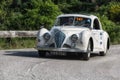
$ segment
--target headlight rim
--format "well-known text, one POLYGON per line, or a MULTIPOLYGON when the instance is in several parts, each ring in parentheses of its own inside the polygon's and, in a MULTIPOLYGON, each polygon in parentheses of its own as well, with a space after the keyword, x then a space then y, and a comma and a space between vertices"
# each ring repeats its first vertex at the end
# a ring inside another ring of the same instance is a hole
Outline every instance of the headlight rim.
POLYGON ((48 32, 43 35, 44 40, 48 41, 51 37, 50 32, 49 34, 48 32))
POLYGON ((78 38, 77 34, 72 34, 70 38, 73 43, 75 43, 78 39, 78 38))

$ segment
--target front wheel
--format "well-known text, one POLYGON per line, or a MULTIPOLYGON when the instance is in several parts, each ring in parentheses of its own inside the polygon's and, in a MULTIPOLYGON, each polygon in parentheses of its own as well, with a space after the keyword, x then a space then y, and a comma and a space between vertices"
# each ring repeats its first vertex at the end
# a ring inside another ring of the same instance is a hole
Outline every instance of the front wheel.
POLYGON ((38 50, 38 53, 39 57, 45 57, 46 55, 46 51, 42 51, 38 50))
POLYGON ((90 56, 91 52, 90 54, 91 50, 91 46, 92 48, 91 43, 91 42, 88 43, 87 52, 82 54, 84 55, 83 56, 84 60, 89 60, 90 56))

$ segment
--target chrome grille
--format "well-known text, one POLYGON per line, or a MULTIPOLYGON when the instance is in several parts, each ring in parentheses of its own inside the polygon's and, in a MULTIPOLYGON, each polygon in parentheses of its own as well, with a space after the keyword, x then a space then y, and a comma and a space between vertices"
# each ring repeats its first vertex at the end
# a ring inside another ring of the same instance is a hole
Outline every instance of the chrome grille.
POLYGON ((65 38, 65 34, 64 33, 57 29, 54 30, 55 34, 55 39, 56 47, 59 48, 60 48, 65 38))

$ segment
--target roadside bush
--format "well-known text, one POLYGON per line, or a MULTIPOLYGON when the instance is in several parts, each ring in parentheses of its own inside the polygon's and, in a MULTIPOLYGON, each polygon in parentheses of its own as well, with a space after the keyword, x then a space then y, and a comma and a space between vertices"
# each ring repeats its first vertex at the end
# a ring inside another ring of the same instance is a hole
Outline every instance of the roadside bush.
POLYGON ((91 12, 95 11, 95 8, 96 4, 94 3, 83 2, 76 0, 78 1, 74 1, 70 3, 62 3, 58 4, 59 7, 63 13, 74 13, 87 12, 91 12))
POLYGON ((0 50, 3 49, 11 49, 24 48, 31 48, 35 47, 36 42, 35 44, 35 42, 36 38, 0 38, 0 50))
POLYGON ((109 13, 110 19, 117 23, 120 23, 120 2, 112 2, 108 5, 109 7, 109 13))
POLYGON ((0 30, 37 30, 41 27, 39 26, 45 26, 46 28, 50 28, 52 26, 57 15, 61 14, 61 12, 57 5, 56 5, 50 0, 24 0, 26 1, 22 0, 8 0, 6 1, 2 0, 0 3, 0 30))
POLYGON ((107 5, 102 5, 98 10, 98 11, 101 15, 105 15, 111 20, 118 24, 120 24, 120 15, 119 17, 120 13, 120 2, 114 1, 116 2, 111 2, 107 5))

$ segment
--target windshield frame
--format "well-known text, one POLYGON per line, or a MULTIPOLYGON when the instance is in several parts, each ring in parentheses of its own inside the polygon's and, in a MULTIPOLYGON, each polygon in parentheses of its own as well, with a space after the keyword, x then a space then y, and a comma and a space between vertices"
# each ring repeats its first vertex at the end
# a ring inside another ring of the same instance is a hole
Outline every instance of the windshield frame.
POLYGON ((54 26, 71 26, 80 27, 84 27, 86 26, 81 26, 75 25, 76 20, 74 19, 79 18, 81 18, 90 20, 89 28, 90 28, 92 23, 92 19, 87 17, 77 16, 60 16, 62 17, 58 17, 55 22, 54 26), (69 18, 73 17, 72 25, 63 25, 65 24, 59 25, 61 24, 58 25, 57 23, 60 18, 65 18, 68 17, 68 18, 71 17, 69 18))

